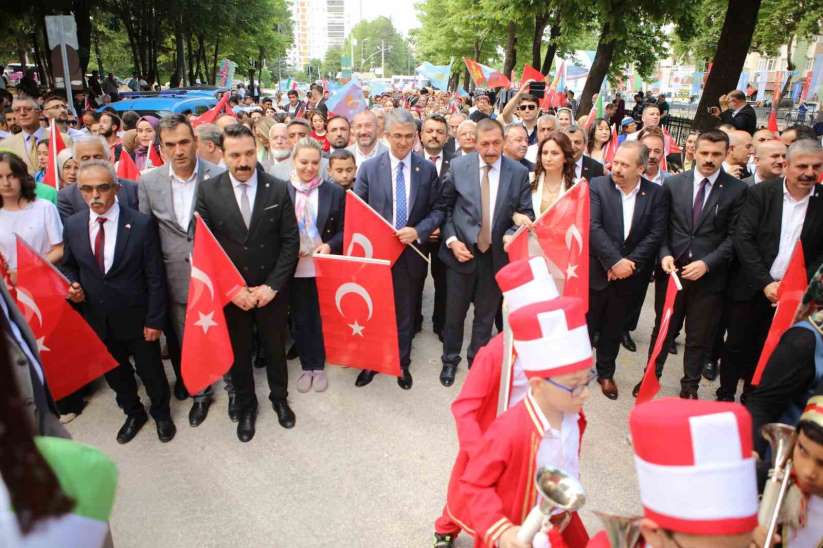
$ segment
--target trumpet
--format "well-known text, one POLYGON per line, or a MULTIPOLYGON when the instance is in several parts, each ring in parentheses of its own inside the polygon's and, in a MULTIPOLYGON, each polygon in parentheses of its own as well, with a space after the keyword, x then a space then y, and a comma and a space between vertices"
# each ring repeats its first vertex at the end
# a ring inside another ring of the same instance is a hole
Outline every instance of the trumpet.
POLYGON ((789 425, 778 423, 765 424, 761 429, 761 435, 769 442, 772 453, 772 468, 765 486, 758 514, 758 521, 761 526, 767 528, 766 538, 764 548, 770 548, 773 544, 773 538, 777 528, 778 520, 785 496, 790 484, 792 465, 791 455, 795 440, 795 429, 789 425))
POLYGON ((598 516, 604 525, 607 536, 608 536, 611 548, 635 548, 640 540, 641 536, 638 523, 641 518, 636 516, 632 517, 619 516, 596 511, 594 513, 598 516))
POLYGON ((585 502, 585 495, 582 485, 573 477, 560 469, 552 467, 541 467, 537 472, 535 480, 536 488, 541 497, 541 501, 532 508, 518 531, 517 537, 520 542, 531 542, 540 530, 545 518, 550 517, 555 510, 562 510, 570 512, 578 510, 585 502))

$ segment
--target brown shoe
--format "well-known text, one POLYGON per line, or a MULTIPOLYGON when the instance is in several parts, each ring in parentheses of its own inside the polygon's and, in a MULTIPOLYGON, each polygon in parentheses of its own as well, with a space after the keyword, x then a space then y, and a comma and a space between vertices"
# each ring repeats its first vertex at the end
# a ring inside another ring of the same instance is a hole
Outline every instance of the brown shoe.
POLYGON ((613 379, 599 378, 598 381, 601 387, 603 393, 608 399, 615 400, 618 398, 618 388, 613 379))

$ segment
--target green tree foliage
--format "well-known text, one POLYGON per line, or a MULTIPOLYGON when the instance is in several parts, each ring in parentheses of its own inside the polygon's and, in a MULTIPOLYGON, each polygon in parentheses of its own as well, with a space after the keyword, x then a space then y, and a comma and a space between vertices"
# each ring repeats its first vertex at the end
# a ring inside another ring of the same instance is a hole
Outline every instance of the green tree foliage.
POLYGON ((381 66, 384 48, 385 52, 385 76, 412 74, 416 63, 408 41, 395 28, 390 19, 381 16, 369 21, 362 21, 357 24, 346 38, 340 52, 349 56, 354 51, 354 69, 358 72, 367 72, 381 66), (352 49, 352 39, 354 39, 354 45, 352 49))

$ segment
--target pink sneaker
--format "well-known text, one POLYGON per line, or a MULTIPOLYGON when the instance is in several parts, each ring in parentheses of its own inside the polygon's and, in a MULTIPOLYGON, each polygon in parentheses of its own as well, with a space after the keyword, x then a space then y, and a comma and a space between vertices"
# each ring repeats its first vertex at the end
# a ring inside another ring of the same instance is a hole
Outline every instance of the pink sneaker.
POLYGON ((296 385, 298 392, 303 393, 307 393, 311 389, 313 380, 313 376, 312 372, 308 371, 302 372, 297 381, 296 385))
POLYGON ((328 381, 327 376, 324 370, 317 370, 313 372, 313 387, 315 392, 321 392, 325 391, 328 387, 328 381))

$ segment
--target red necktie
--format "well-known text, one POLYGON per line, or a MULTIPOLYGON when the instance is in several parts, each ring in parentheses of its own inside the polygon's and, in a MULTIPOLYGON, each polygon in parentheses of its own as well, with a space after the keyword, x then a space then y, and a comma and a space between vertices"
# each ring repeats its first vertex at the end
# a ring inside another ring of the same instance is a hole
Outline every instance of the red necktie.
POLYGON ((94 245, 94 255, 101 273, 105 274, 105 238, 104 223, 108 220, 104 217, 98 217, 97 221, 99 225, 99 229, 96 235, 94 245))
POLYGON ((438 174, 439 177, 439 169, 437 165, 437 162, 439 158, 439 155, 435 155, 437 156, 432 156, 430 157, 430 161, 435 165, 436 171, 438 174))

